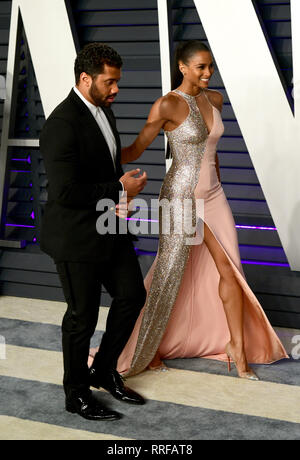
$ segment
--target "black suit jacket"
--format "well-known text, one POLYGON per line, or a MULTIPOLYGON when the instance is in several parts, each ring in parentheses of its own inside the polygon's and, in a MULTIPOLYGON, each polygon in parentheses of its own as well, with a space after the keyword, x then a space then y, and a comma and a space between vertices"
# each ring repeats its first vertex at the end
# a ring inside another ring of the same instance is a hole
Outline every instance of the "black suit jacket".
POLYGON ((109 148, 96 121, 88 108, 72 89, 69 95, 51 114, 45 123, 40 136, 40 150, 44 161, 46 173, 48 180, 48 199, 42 219, 41 236, 40 243, 41 249, 57 261, 96 261, 108 259, 112 250, 115 238, 133 239, 132 235, 125 235, 99 234, 96 229, 96 222, 100 214, 96 209, 97 202, 102 198, 112 199, 115 203, 119 203, 119 194, 122 190, 122 186, 118 179, 124 174, 120 162, 121 150, 120 141, 113 113, 108 107, 103 109, 109 121, 115 136, 117 144, 116 173, 115 171, 109 148))

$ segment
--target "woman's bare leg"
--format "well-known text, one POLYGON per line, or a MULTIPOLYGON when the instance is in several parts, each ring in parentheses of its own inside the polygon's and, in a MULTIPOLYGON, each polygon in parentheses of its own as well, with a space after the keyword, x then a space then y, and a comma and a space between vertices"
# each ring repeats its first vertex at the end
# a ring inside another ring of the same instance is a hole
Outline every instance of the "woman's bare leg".
POLYGON ((239 373, 247 372, 249 370, 244 349, 243 320, 243 296, 242 289, 237 281, 232 268, 228 259, 208 226, 204 223, 204 240, 215 262, 218 271, 220 275, 219 290, 220 297, 223 303, 231 338, 230 343, 230 347, 233 352, 236 363, 239 373))
MULTIPOLYGON (((230 343, 230 347, 236 363, 239 374, 250 371, 246 358, 244 347, 243 320, 243 298, 242 289, 237 281, 232 268, 228 259, 208 226, 204 223, 204 240, 215 262, 218 271, 220 275, 219 290, 219 294, 223 304, 231 338, 230 343)), ((158 351, 149 366, 150 370, 160 368, 163 364, 158 351)))

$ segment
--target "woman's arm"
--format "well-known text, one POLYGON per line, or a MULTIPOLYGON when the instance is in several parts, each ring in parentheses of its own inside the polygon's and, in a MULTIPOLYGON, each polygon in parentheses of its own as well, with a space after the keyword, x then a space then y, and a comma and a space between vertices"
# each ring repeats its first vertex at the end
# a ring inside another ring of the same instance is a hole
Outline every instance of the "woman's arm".
POLYGON ((173 96, 166 95, 166 96, 159 98, 153 105, 151 109, 146 123, 135 141, 130 146, 122 148, 121 157, 121 162, 122 164, 134 161, 141 156, 141 155, 154 140, 160 132, 160 131, 168 121, 173 121, 174 106, 177 102, 173 96))

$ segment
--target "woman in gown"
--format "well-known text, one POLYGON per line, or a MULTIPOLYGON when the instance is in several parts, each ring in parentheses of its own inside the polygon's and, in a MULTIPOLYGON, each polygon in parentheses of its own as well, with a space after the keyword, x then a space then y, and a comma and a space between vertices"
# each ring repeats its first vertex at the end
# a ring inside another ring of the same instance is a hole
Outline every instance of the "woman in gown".
POLYGON ((247 363, 269 363, 289 357, 269 322, 261 306, 246 281, 241 263, 235 223, 221 184, 216 146, 224 130, 221 114, 223 100, 220 92, 206 89, 214 70, 212 56, 206 45, 198 41, 189 41, 177 48, 173 83, 173 88, 177 88, 156 101, 151 110, 146 124, 136 140, 132 145, 122 150, 122 163, 128 163, 137 159, 163 129, 167 135, 173 161, 161 187, 159 200, 192 200, 194 204, 192 214, 193 224, 202 222, 202 237, 197 244, 188 244, 189 232, 176 233, 174 229, 178 216, 171 206, 171 232, 164 232, 161 210, 159 221, 159 248, 155 259, 144 281, 147 292, 147 299, 130 338, 118 361, 118 371, 126 376, 136 375, 146 369, 164 368, 162 359, 201 357, 226 361, 235 363, 239 377, 255 380, 259 379, 247 363), (204 199, 204 213, 199 214, 195 201, 204 199))

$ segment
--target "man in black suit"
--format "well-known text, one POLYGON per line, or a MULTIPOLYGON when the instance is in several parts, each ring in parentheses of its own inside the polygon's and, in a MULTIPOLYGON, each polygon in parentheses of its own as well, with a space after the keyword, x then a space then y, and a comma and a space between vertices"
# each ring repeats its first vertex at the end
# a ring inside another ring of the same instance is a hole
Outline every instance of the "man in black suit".
MULTIPOLYGON (((93 42, 79 52, 75 62, 75 73, 76 85, 65 100, 54 110, 45 123, 40 138, 40 149, 44 160, 48 183, 48 199, 43 216, 41 235, 41 249, 54 259, 68 306, 62 325, 64 368, 64 384, 67 411, 78 414, 91 420, 108 420, 120 418, 120 414, 106 409, 92 394, 89 386, 106 388, 116 399, 135 404, 145 404, 145 399, 124 385, 123 380, 116 370, 118 358, 130 335, 146 297, 142 276, 130 233, 100 233, 96 226, 100 213, 95 210, 99 200, 111 199, 117 205, 124 192, 131 198, 137 195, 145 186, 147 177, 135 170, 124 173, 120 164, 121 148, 114 116, 110 106, 119 90, 117 85, 121 75, 122 59, 111 47, 93 42), (113 299, 109 312, 105 332, 91 369, 87 365, 91 337, 94 333, 97 324, 102 284, 113 299)), ((114 206, 109 210, 118 216, 114 206)))

